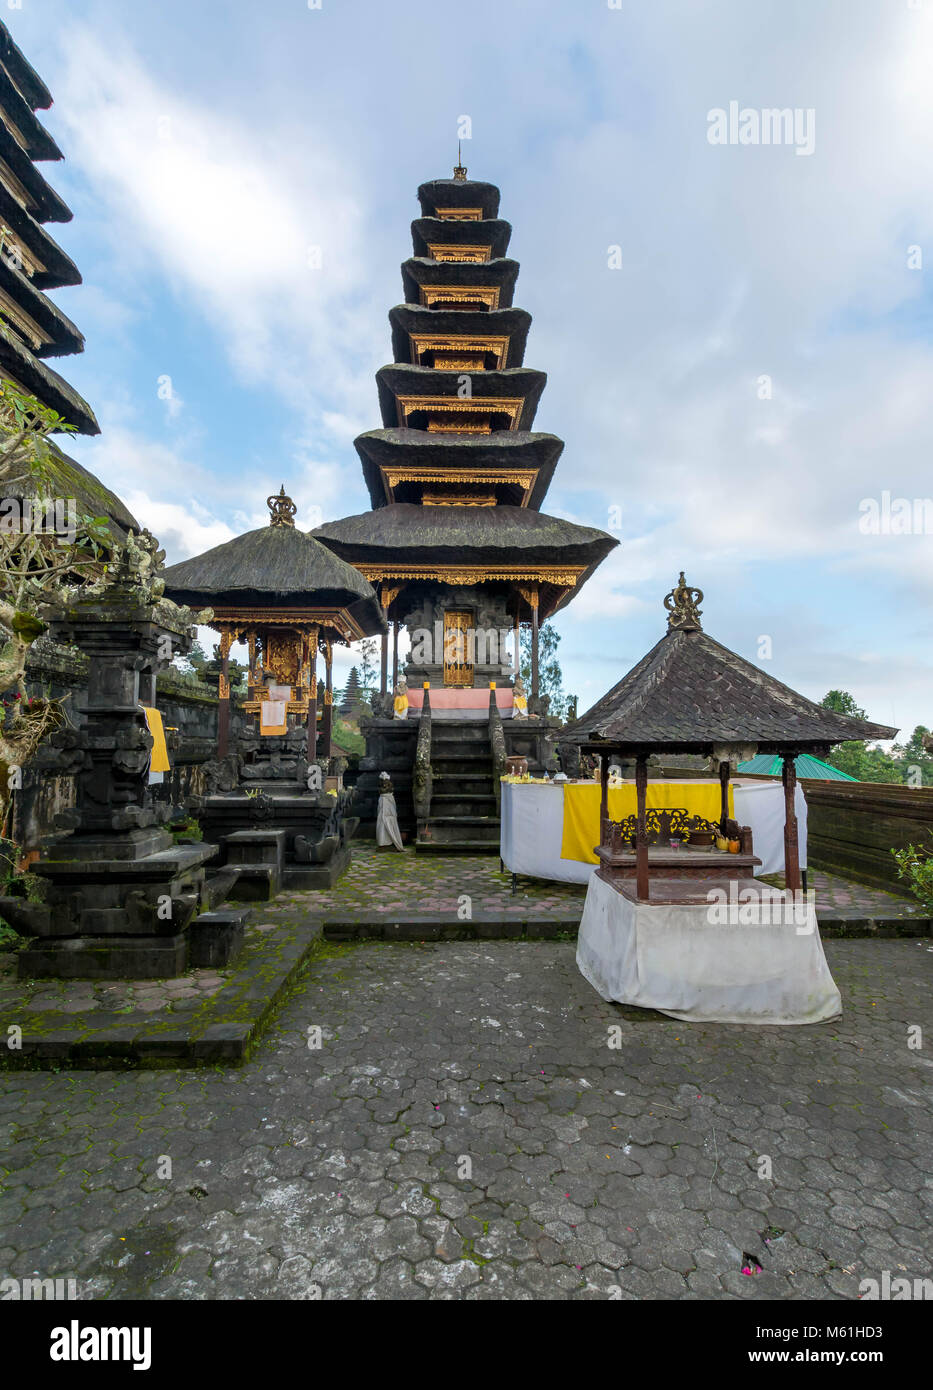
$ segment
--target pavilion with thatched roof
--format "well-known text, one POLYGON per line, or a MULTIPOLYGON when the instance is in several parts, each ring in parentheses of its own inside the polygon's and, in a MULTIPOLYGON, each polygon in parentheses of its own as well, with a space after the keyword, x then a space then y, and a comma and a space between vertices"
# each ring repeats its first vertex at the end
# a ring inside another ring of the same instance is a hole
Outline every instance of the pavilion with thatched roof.
POLYGON ((234 641, 245 641, 249 654, 247 714, 258 717, 261 734, 285 734, 290 718, 307 720, 309 764, 315 758, 317 715, 317 657, 319 646, 325 659, 326 679, 323 722, 324 757, 329 758, 332 723, 332 650, 334 641, 348 643, 383 632, 385 624, 378 598, 368 581, 356 570, 294 524, 296 506, 282 489, 268 499, 270 524, 244 534, 163 571, 167 595, 176 601, 214 609, 211 624, 220 634, 221 673, 219 691, 218 755, 227 756, 230 724, 229 650, 234 641), (269 701, 278 709, 285 704, 284 719, 271 722, 265 718, 269 701))
POLYGON ((613 754, 635 759, 637 802, 636 870, 637 898, 645 902, 650 895, 645 817, 648 756, 654 753, 691 753, 705 755, 718 764, 723 791, 723 821, 728 817, 728 783, 731 770, 739 761, 763 752, 781 756, 786 813, 784 839, 786 888, 796 893, 801 887, 794 795, 796 783, 795 759, 802 753, 825 757, 832 745, 845 740, 893 739, 896 729, 838 714, 815 703, 781 683, 704 633, 700 623, 702 592, 687 585, 682 571, 678 585, 665 597, 669 630, 644 658, 587 712, 561 731, 560 742, 577 744, 583 752, 599 755, 601 767, 601 851, 608 845, 608 783, 610 758, 613 754))

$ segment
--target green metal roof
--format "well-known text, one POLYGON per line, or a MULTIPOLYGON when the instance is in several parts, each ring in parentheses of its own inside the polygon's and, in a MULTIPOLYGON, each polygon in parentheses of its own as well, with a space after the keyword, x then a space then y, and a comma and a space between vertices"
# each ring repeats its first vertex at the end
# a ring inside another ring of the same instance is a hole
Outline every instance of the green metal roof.
MULTIPOLYGON (((809 754, 801 754, 795 760, 797 777, 821 780, 834 780, 859 781, 853 777, 809 754)), ((736 772, 766 775, 780 775, 782 768, 782 761, 779 756, 770 754, 759 754, 749 760, 737 764, 736 772)))

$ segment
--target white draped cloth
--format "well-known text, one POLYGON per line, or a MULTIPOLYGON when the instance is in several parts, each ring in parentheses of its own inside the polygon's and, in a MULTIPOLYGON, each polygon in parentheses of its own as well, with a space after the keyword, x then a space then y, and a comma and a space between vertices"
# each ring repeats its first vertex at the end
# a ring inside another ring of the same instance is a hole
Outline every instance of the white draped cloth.
MULTIPOLYGON (((576 962, 582 974, 604 999, 656 1010, 685 1021, 783 1025, 826 1021, 841 1014, 841 997, 826 963, 812 902, 795 910, 792 922, 783 921, 777 908, 761 913, 759 924, 744 924, 740 907, 737 922, 718 922, 706 904, 638 904, 595 875, 590 878, 578 939, 576 962)), ((764 901, 779 902, 784 895, 759 884, 764 901)))
POLYGON ((376 827, 376 837, 377 845, 381 847, 392 845, 399 850, 403 850, 403 844, 400 833, 397 818, 397 811, 394 793, 380 793, 378 800, 376 827))
MULTIPOLYGON (((505 868, 510 872, 557 881, 587 883, 597 865, 561 858, 563 822, 563 784, 513 783, 502 782, 500 854, 505 868)), ((752 827, 754 852, 763 862, 757 873, 762 875, 784 871, 783 837, 785 813, 784 792, 780 782, 749 782, 733 784, 735 817, 739 824, 752 827)), ((800 868, 807 868, 807 806, 803 791, 798 783, 795 796, 795 810, 798 822, 800 868)))

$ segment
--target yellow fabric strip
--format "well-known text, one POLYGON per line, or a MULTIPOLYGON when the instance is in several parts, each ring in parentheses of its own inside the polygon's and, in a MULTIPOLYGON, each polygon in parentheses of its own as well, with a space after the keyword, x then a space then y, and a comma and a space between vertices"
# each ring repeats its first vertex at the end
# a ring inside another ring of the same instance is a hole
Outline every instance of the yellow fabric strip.
POLYGON ((143 706, 148 730, 153 740, 150 765, 150 772, 165 772, 170 770, 170 764, 167 752, 166 740, 161 712, 156 708, 143 706))
MULTIPOLYGON (((593 848, 599 843, 599 813, 601 789, 598 782, 564 785, 561 858, 594 864, 599 862, 593 848)), ((721 789, 718 780, 714 782, 695 781, 685 782, 649 782, 646 791, 646 809, 684 807, 690 815, 696 815, 717 823, 721 813, 721 789)), ((609 788, 608 807, 610 819, 617 821, 636 814, 636 789, 632 782, 609 788)), ((729 785, 729 815, 734 818, 733 788, 729 785)))

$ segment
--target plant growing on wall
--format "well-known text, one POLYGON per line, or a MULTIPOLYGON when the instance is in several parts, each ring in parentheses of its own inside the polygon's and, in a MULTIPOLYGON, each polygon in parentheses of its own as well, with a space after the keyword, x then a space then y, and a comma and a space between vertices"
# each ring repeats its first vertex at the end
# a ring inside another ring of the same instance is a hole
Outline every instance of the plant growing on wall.
POLYGON ((62 611, 78 591, 103 589, 114 540, 106 517, 80 514, 73 499, 56 497, 52 474, 57 456, 49 435, 73 429, 57 413, 7 381, 0 382, 0 542, 0 812, 0 834, 5 830, 12 793, 19 784, 21 771, 44 739, 64 721, 60 701, 28 697, 25 685, 26 662, 33 643, 47 630, 48 621, 62 611))
POLYGON ((933 839, 928 846, 915 846, 911 844, 901 849, 891 851, 897 867, 898 876, 907 883, 910 889, 928 915, 933 917, 933 839))

